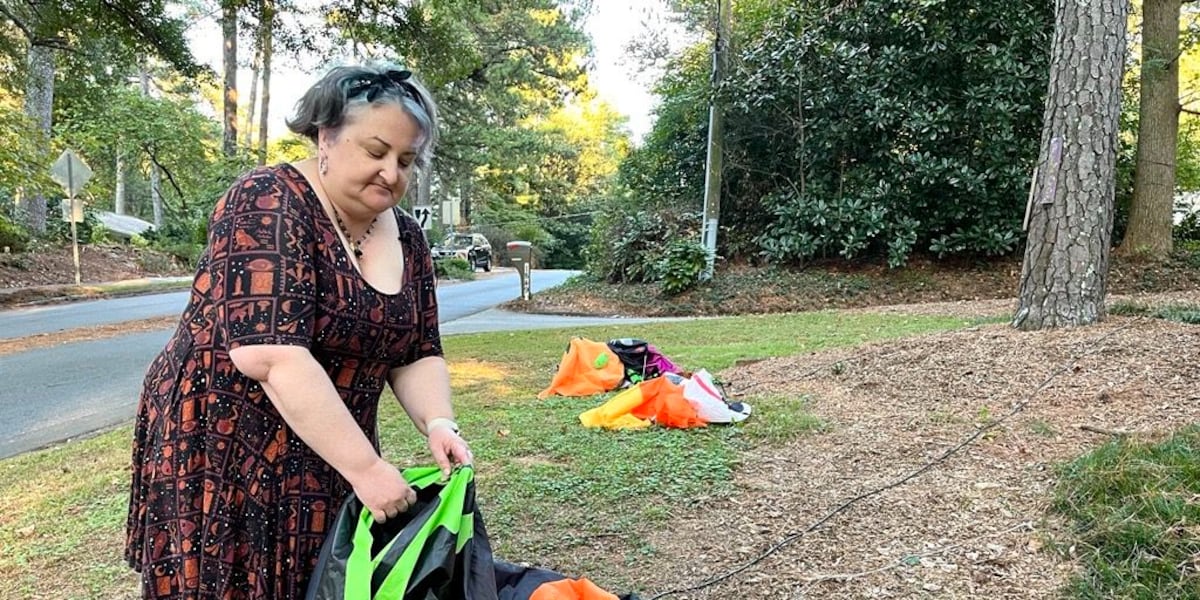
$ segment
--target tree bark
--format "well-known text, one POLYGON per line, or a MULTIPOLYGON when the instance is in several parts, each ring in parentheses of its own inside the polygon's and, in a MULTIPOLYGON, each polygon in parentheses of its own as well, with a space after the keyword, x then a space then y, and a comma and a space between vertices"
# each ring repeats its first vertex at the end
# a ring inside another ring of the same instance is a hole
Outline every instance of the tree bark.
POLYGON ((115 175, 114 213, 121 215, 126 214, 126 168, 124 157, 124 153, 119 151, 116 158, 115 175))
POLYGON ((243 146, 247 148, 253 147, 254 140, 253 131, 253 121, 255 117, 258 88, 262 57, 261 38, 260 42, 255 51, 251 69, 251 80, 248 101, 248 106, 243 128, 244 136, 243 146))
POLYGON ((237 136, 237 115, 238 105, 237 82, 237 22, 238 14, 236 0, 222 0, 223 65, 224 76, 223 97, 223 110, 224 128, 222 148, 224 154, 231 157, 236 154, 237 136))
POLYGON ((1049 86, 1035 187, 1029 217, 1029 230, 1020 285, 1019 304, 1012 325, 1027 330, 1090 324, 1103 319, 1112 230, 1117 136, 1121 104, 1121 79, 1125 49, 1127 0, 1057 0, 1055 33, 1052 48, 1049 86))
MULTIPOLYGON (((41 143, 48 147, 51 137, 52 113, 56 64, 55 49, 31 41, 28 53, 28 73, 25 92, 24 111, 37 126, 42 136, 41 143)), ((47 221, 47 200, 41 193, 27 193, 21 195, 20 205, 26 216, 26 223, 31 230, 38 233, 45 233, 47 221)))
MULTIPOLYGON (((149 168, 149 182, 154 227, 161 230, 163 223, 163 203, 160 172, 154 161, 150 159, 149 168)), ((143 95, 149 98, 150 94, 150 80, 147 63, 144 60, 141 65, 140 73, 141 87, 143 95)))
POLYGON ((162 228, 164 219, 163 214, 163 201, 161 183, 161 177, 159 169, 152 161, 149 167, 149 173, 151 197, 153 216, 153 221, 156 231, 162 228))
POLYGON ((269 111, 271 64, 273 54, 274 0, 264 0, 262 14, 262 87, 261 110, 259 122, 257 162, 259 166, 265 165, 267 158, 267 148, 269 129, 269 111))
POLYGON ((1138 134, 1134 187, 1129 223, 1118 253, 1160 261, 1168 258, 1173 248, 1172 236, 1177 144, 1179 121, 1179 25, 1181 0, 1146 0, 1143 4, 1143 33, 1138 134))

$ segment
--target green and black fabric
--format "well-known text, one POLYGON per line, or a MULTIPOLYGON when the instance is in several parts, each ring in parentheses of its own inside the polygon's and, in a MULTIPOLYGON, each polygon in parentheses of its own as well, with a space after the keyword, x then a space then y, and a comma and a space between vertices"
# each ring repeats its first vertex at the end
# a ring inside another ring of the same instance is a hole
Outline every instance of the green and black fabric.
POLYGON ((417 503, 405 513, 383 524, 375 524, 369 512, 353 495, 346 500, 323 547, 306 596, 306 600, 491 600, 498 597, 492 553, 482 519, 476 507, 473 470, 468 467, 456 469, 447 483, 442 481, 442 473, 436 466, 406 469, 402 474, 417 493, 417 503))

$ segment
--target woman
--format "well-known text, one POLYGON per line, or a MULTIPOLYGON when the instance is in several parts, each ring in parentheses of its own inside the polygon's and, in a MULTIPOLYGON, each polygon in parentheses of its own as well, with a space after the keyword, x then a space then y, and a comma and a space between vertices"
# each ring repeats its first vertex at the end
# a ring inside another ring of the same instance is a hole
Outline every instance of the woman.
POLYGON ((217 201, 187 308, 174 335, 148 370, 136 420, 126 559, 142 576, 144 598, 286 600, 302 597, 323 540, 343 497, 353 490, 379 523, 404 511, 416 498, 397 468, 380 458, 376 428, 377 403, 386 381, 427 442, 434 459, 446 472, 473 459, 454 422, 447 366, 441 355, 433 265, 420 227, 398 208, 415 166, 427 164, 437 135, 436 111, 427 91, 405 71, 383 67, 341 67, 332 70, 302 96, 290 128, 314 141, 318 156, 302 162, 258 169, 242 177, 217 201))

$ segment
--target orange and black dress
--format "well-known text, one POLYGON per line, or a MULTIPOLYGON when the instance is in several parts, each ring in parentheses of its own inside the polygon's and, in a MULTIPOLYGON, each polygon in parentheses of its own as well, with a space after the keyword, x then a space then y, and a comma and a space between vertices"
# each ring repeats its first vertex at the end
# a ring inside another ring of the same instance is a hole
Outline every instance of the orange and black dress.
POLYGON ((326 533, 349 485, 289 428, 257 382, 237 371, 228 351, 247 344, 304 345, 325 369, 353 417, 377 447, 376 408, 390 369, 441 353, 433 268, 428 247, 417 223, 397 210, 404 269, 402 289, 396 294, 380 294, 359 275, 308 181, 291 165, 257 169, 238 180, 217 203, 209 226, 208 247, 199 262, 190 300, 176 332, 148 369, 135 424, 126 560, 142 574, 143 597, 161 599, 242 599, 285 600, 302 598, 326 533))

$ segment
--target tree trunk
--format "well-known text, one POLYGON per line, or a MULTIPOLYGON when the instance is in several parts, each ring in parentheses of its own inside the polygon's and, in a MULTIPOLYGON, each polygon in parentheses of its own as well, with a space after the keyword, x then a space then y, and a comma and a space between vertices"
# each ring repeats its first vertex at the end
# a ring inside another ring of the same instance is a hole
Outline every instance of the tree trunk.
POLYGON ((420 176, 418 182, 419 186, 416 201, 416 205, 430 205, 432 193, 433 169, 433 159, 431 159, 429 164, 421 170, 420 176))
POLYGON ((223 66, 224 75, 223 106, 224 130, 222 148, 224 154, 231 157, 236 154, 237 136, 237 114, 238 104, 237 83, 236 79, 238 67, 237 62, 237 2, 233 0, 222 0, 223 66))
MULTIPOLYGON (((152 159, 149 165, 149 179, 150 193, 153 215, 153 222, 156 229, 161 229, 163 222, 163 202, 161 188, 161 177, 157 166, 152 159)), ((141 65, 140 74, 141 86, 143 95, 149 97, 150 95, 150 81, 147 64, 144 60, 141 65)))
POLYGON ((1057 0, 1055 32, 1051 57, 1050 78, 1038 166, 1028 217, 1029 229, 1020 286, 1019 305, 1012 324, 1026 330, 1090 324, 1103 319, 1112 229, 1117 135, 1121 105, 1120 88, 1125 48, 1127 0, 1057 0))
POLYGON ((262 12, 263 16, 262 31, 262 92, 257 155, 257 164, 261 166, 265 164, 267 159, 267 146, 269 130, 268 120, 269 112, 271 64, 273 50, 274 2, 270 0, 264 0, 262 12))
POLYGON ((114 212, 119 215, 126 215, 126 172, 124 156, 124 152, 118 152, 116 160, 115 171, 115 179, 114 212))
MULTIPOLYGON (((42 136, 41 144, 48 146, 51 138, 52 113, 55 77, 55 49, 31 42, 28 55, 28 75, 25 92, 24 111, 37 126, 42 136)), ((47 199, 40 193, 21 194, 21 207, 25 213, 28 227, 33 231, 39 233, 45 232, 47 221, 47 199)))
POLYGON ((150 182, 151 196, 153 215, 153 222, 156 229, 161 229, 163 225, 163 201, 161 189, 161 176, 157 165, 151 163, 150 168, 150 182))
POLYGON ((1118 252, 1123 255, 1135 255, 1154 260, 1164 260, 1171 254, 1173 243, 1172 236, 1177 144, 1179 123, 1179 25, 1181 0, 1146 0, 1143 4, 1143 35, 1139 116, 1134 188, 1129 224, 1118 252))
POLYGON ((256 49, 252 63, 251 72, 251 81, 248 102, 248 106, 243 128, 244 136, 243 146, 247 148, 253 147, 254 140, 253 131, 253 119, 255 118, 258 89, 258 82, 260 74, 262 55, 261 42, 256 49))

